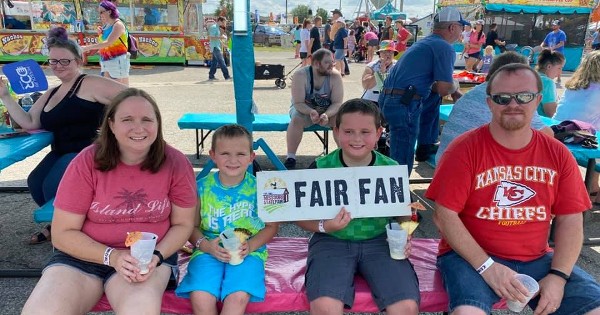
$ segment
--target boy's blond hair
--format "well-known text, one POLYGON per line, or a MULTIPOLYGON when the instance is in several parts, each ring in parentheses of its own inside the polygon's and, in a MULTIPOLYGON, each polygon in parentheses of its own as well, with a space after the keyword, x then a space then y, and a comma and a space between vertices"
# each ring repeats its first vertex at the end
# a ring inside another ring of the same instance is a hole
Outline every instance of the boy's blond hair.
POLYGON ((241 125, 237 124, 229 124, 220 127, 213 132, 211 147, 211 150, 214 151, 216 150, 217 142, 222 139, 228 139, 240 137, 246 137, 249 142, 249 151, 253 153, 253 140, 252 136, 246 128, 241 125))

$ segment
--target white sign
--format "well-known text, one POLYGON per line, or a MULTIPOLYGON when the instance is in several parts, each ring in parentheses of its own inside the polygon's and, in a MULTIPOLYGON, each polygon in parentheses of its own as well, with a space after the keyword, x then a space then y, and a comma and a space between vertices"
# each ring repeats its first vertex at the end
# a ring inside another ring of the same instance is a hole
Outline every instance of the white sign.
POLYGON ((403 166, 380 166, 314 169, 291 171, 265 171, 257 173, 257 200, 259 217, 266 222, 296 221, 305 220, 332 219, 343 207, 351 213, 352 218, 369 217, 389 217, 411 215, 410 205, 409 179, 407 168, 403 166))

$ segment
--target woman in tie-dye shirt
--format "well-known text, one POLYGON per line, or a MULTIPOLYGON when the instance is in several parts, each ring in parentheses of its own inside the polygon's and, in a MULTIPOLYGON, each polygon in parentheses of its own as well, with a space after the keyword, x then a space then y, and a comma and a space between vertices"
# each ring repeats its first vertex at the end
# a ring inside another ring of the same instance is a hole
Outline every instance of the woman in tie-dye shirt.
POLYGON ((109 1, 102 1, 97 9, 103 26, 99 30, 99 39, 98 43, 82 47, 84 52, 88 52, 92 50, 98 50, 101 61, 101 71, 105 77, 109 77, 127 85, 129 84, 129 75, 130 63, 128 53, 128 48, 127 44, 128 32, 124 24, 119 18, 119 13, 115 5, 109 1))

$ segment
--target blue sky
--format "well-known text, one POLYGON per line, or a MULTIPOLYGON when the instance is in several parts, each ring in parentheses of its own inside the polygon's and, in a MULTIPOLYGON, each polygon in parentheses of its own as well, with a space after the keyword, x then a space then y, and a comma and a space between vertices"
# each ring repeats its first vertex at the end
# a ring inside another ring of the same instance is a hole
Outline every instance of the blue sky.
MULTIPOLYGON (((347 19, 356 17, 356 13, 360 0, 287 0, 288 9, 288 13, 299 4, 307 5, 315 10, 319 7, 326 9, 329 11, 340 7, 341 2, 341 9, 344 15, 347 19)), ((252 11, 258 10, 260 15, 268 15, 270 11, 274 14, 285 13, 285 8, 286 0, 250 0, 250 7, 252 11)), ((404 0, 404 11, 410 17, 423 17, 433 12, 433 0, 404 0)), ((205 13, 212 13, 218 4, 218 0, 208 0, 203 6, 205 13)), ((400 0, 392 0, 392 4, 397 4, 398 9, 400 5, 400 0)), ((364 11, 364 1, 361 10, 364 11)))

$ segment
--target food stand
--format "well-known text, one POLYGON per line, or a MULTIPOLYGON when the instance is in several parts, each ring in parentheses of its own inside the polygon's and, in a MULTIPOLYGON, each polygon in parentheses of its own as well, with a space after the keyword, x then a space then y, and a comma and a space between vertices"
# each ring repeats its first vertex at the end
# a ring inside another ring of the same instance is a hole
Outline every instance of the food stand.
MULTIPOLYGON (((97 43, 97 29, 99 25, 98 0, 68 0, 40 1, 34 0, 16 1, 2 0, 0 10, 2 22, 0 26, 0 62, 9 62, 27 59, 42 61, 46 59, 45 37, 48 30, 55 26, 64 26, 72 36, 82 44, 97 43)), ((186 60, 184 28, 184 0, 120 0, 117 4, 121 19, 125 22, 128 29, 138 40, 139 57, 131 62, 138 63, 179 63, 184 64, 186 60)), ((90 55, 87 61, 98 62, 98 55, 90 55)))
POLYGON ((440 0, 440 6, 453 6, 459 9, 468 20, 484 19, 486 25, 485 30, 487 31, 490 24, 494 23, 498 24, 498 35, 509 44, 517 44, 519 49, 526 46, 534 47, 540 45, 551 30, 551 21, 556 20, 561 20, 561 29, 567 34, 567 41, 565 47, 565 54, 566 62, 564 70, 574 71, 579 64, 585 44, 585 35, 590 15, 594 1, 583 0, 471 0, 440 0))

